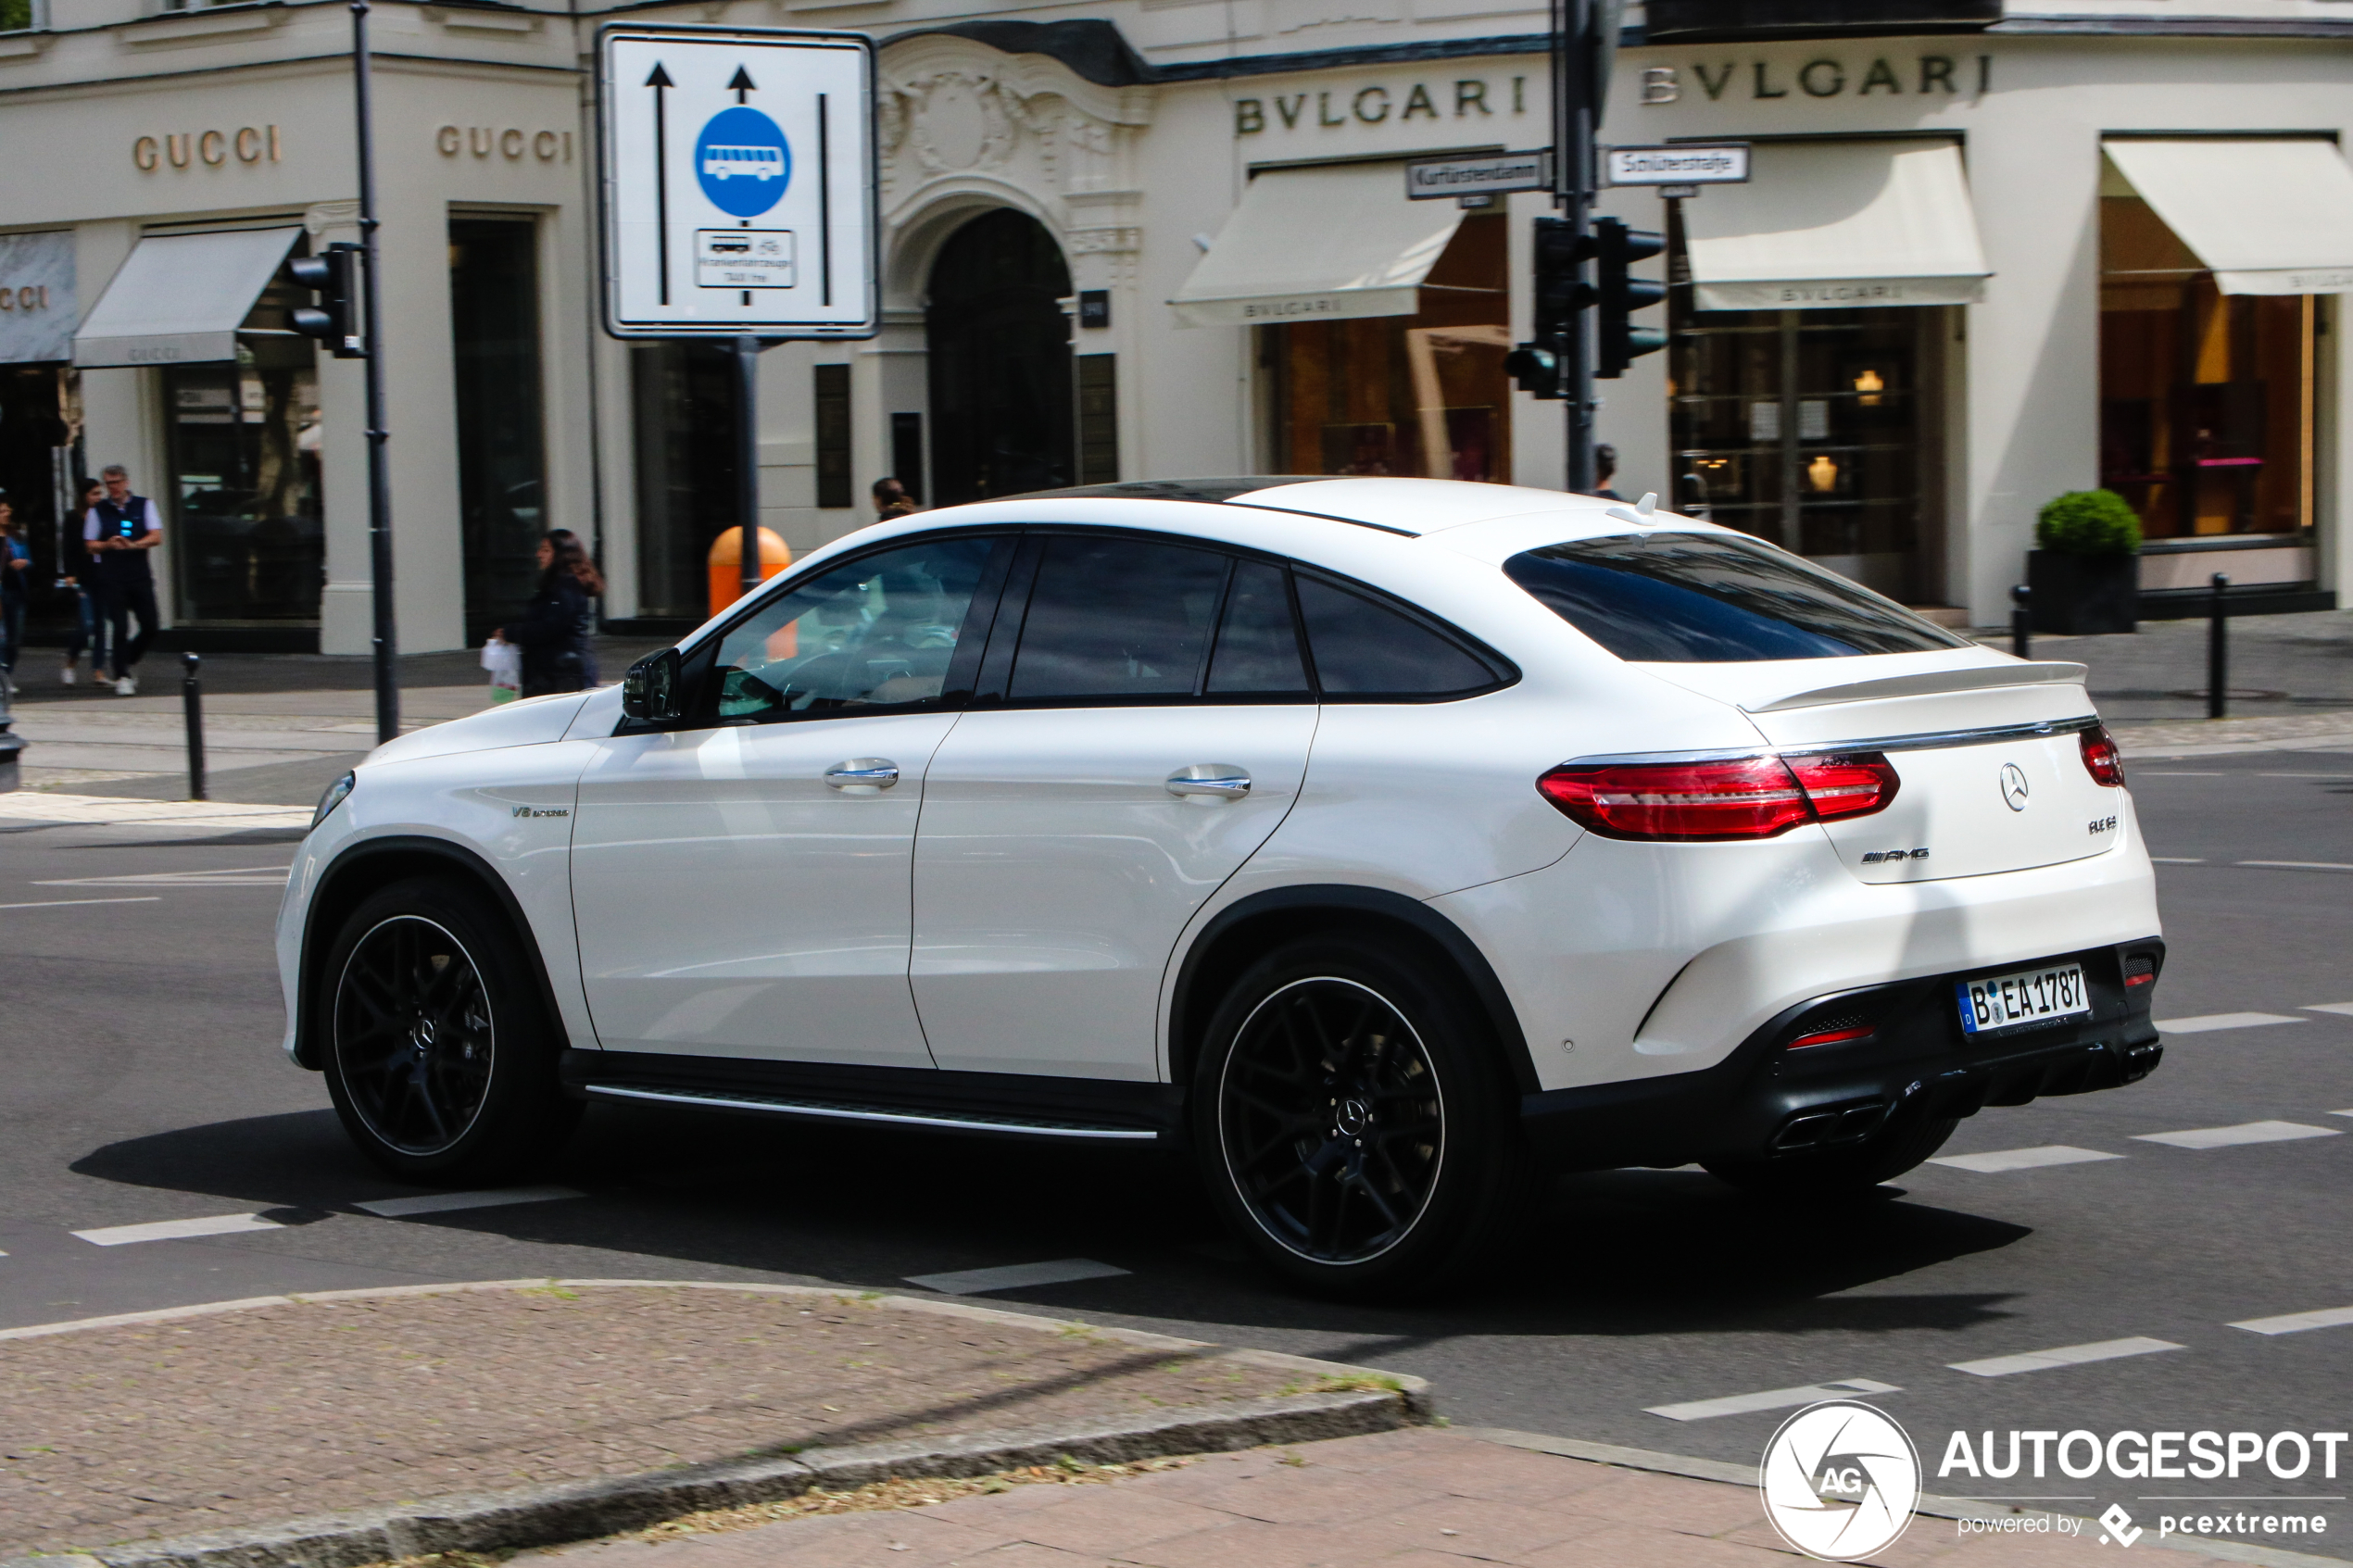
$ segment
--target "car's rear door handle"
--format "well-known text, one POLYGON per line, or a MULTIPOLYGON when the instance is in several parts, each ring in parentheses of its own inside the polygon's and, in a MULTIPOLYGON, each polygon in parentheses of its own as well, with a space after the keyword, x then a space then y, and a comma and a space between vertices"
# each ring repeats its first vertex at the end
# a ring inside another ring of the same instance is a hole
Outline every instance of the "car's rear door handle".
POLYGON ((1213 800, 1239 799, 1248 795, 1252 783, 1246 771, 1234 764, 1195 764, 1178 770, 1166 778, 1165 789, 1176 797, 1213 800))
POLYGON ((864 758, 849 759, 836 763, 824 771, 824 782, 834 789, 849 793, 869 794, 890 788, 900 781, 900 771, 896 762, 886 759, 864 758))

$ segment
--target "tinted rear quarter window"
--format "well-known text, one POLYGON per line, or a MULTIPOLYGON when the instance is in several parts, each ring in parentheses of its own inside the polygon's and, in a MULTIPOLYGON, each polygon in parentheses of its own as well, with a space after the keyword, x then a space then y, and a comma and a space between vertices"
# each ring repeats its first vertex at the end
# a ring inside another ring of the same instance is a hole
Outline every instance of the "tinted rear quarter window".
POLYGON ((1515 555, 1504 566, 1512 581, 1605 649, 1627 661, 1692 663, 1778 660, 1937 650, 1969 646, 1968 642, 1863 587, 1787 552, 1741 535, 1664 531, 1561 543, 1515 555))
POLYGON ((1318 682, 1326 701, 1427 700, 1471 695, 1502 684, 1510 673, 1441 632, 1398 608, 1364 595, 1302 572, 1294 580, 1318 682))

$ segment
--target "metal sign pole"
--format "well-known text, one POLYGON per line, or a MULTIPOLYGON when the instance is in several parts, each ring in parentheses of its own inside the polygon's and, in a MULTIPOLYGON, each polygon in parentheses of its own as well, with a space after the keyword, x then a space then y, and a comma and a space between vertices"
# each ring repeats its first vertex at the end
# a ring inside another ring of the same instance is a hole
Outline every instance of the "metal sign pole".
POLYGON ((365 345, 364 370, 369 474, 372 646, 377 739, 381 746, 400 734, 389 476, 386 448, 380 293, 381 272, 377 231, 371 95, 371 63, 367 27, 370 0, 351 0, 360 230, 363 264, 362 317, 365 345))
POLYGON ((737 507, 739 521, 741 594, 747 597, 757 590, 761 581, 759 491, 758 384, 761 340, 746 333, 733 340, 737 385, 736 477, 737 507))
MULTIPOLYGON (((1553 0, 1552 68, 1554 119, 1555 200, 1570 226, 1576 250, 1581 254, 1590 234, 1594 165, 1593 40, 1594 0, 1553 0)), ((1581 305, 1570 312, 1563 332, 1562 386, 1567 421, 1567 490, 1580 494, 1592 491, 1595 478, 1593 445, 1593 385, 1589 310, 1581 305)), ((1581 282, 1588 268, 1581 258, 1576 266, 1581 282)))

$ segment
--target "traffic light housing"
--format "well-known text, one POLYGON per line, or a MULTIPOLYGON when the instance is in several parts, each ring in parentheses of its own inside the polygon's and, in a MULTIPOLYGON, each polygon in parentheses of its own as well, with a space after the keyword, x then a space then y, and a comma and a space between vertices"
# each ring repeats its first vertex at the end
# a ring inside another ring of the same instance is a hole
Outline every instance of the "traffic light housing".
POLYGON ((1629 266, 1658 255, 1666 248, 1664 234, 1631 229, 1617 218, 1596 218, 1592 225, 1597 268, 1597 312, 1596 378, 1619 378, 1632 359, 1666 347, 1668 337, 1664 328, 1637 325, 1629 320, 1630 313, 1660 303, 1667 292, 1663 282, 1629 277, 1629 266))
POLYGON ((330 245, 321 255, 293 258, 287 265, 296 283, 317 294, 316 305, 296 307, 290 314, 293 332, 326 343, 334 358, 365 358, 366 352, 359 326, 357 293, 359 245, 346 242, 330 245))
POLYGON ((1545 399, 1564 398, 1574 320, 1596 298, 1593 289, 1581 277, 1583 263, 1597 254, 1593 236, 1577 236, 1567 220, 1541 217, 1533 223, 1533 341, 1517 345, 1505 360, 1505 369, 1522 391, 1545 399))

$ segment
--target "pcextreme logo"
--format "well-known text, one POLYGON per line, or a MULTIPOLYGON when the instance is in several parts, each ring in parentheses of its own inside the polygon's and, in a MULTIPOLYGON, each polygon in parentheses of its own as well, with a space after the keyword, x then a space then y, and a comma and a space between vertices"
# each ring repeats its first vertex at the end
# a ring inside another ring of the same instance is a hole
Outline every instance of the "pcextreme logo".
POLYGON ((1765 1511, 1777 1532, 1795 1549, 1822 1561, 1850 1562, 1879 1553, 1903 1535, 1919 1498, 1921 1467, 1918 1453, 1903 1428, 1879 1409, 1855 1401, 1832 1400, 1810 1405, 1785 1421, 1768 1444, 1758 1480, 1765 1511))

